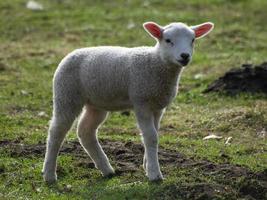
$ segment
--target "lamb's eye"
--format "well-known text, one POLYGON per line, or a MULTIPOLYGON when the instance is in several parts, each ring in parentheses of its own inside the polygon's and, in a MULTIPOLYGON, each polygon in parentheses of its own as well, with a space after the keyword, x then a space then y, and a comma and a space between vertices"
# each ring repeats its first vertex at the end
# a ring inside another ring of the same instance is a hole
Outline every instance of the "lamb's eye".
POLYGON ((192 40, 192 45, 194 43, 195 39, 194 37, 192 40))
POLYGON ((167 42, 165 43, 171 43, 171 40, 169 39, 164 40, 167 42))

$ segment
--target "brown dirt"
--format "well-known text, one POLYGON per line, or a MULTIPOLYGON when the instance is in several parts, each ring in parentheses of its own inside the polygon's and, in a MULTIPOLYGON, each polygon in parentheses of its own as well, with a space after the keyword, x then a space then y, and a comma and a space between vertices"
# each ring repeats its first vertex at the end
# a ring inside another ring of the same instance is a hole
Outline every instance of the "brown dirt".
MULTIPOLYGON (((186 199, 235 199, 239 198, 246 199, 266 199, 267 195, 267 169, 261 172, 256 173, 251 171, 247 168, 227 163, 221 164, 215 163, 205 160, 196 160, 185 156, 176 151, 160 148, 159 153, 159 157, 160 163, 163 168, 163 173, 168 176, 169 169, 177 168, 189 170, 198 174, 212 179, 213 180, 204 182, 200 179, 195 182, 184 184, 179 183, 175 184, 163 185, 163 191, 159 196, 163 198, 166 195, 175 199, 179 198, 186 199)), ((115 162, 117 174, 133 173, 142 172, 141 169, 143 154, 143 146, 139 143, 104 140, 100 140, 104 150, 110 159, 115 162)), ((9 152, 11 157, 43 157, 45 150, 45 144, 41 143, 32 145, 24 145, 19 142, 21 141, 0 141, 0 148, 5 148, 7 152, 9 152)), ((72 154, 78 161, 74 165, 85 168, 94 168, 94 165, 82 148, 77 140, 73 142, 66 142, 61 149, 61 154, 72 154)))
POLYGON ((204 92, 204 93, 213 92, 225 92, 228 94, 233 95, 237 94, 241 92, 258 93, 263 93, 267 94, 267 62, 265 62, 260 65, 256 66, 254 66, 250 64, 245 64, 240 68, 235 68, 225 73, 225 75, 216 80, 208 86, 208 87, 204 92))

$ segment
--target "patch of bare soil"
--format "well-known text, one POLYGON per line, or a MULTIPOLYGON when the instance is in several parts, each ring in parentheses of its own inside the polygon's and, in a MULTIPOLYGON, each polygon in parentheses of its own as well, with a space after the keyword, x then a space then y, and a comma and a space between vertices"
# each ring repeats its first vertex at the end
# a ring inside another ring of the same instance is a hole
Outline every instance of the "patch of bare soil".
POLYGON ((208 86, 208 87, 204 92, 204 93, 213 92, 225 92, 228 94, 233 95, 237 94, 241 92, 258 93, 263 93, 267 94, 267 62, 265 62, 260 65, 256 66, 254 66, 250 64, 245 64, 240 68, 235 68, 225 73, 225 75, 216 80, 208 86))
MULTIPOLYGON (((164 174, 168 176, 169 169, 179 168, 188 170, 210 179, 213 181, 203 181, 203 179, 196 180, 196 181, 189 184, 179 183, 170 185, 164 185, 161 194, 154 196, 156 197, 165 198, 163 197, 176 199, 180 198, 185 199, 251 199, 266 199, 267 195, 267 169, 261 172, 256 173, 251 171, 247 168, 227 163, 223 164, 214 163, 204 160, 198 160, 191 158, 185 156, 176 151, 160 148, 159 153, 159 158, 164 174)), ((127 142, 104 140, 100 140, 102 145, 109 158, 116 163, 117 174, 132 173, 142 170, 141 169, 143 154, 143 148, 142 144, 131 142, 127 142)), ((24 145, 17 141, 0 141, 0 148, 4 148, 8 153, 9 151, 11 157, 43 157, 45 150, 45 144, 41 143, 32 145, 24 145)), ((61 149, 61 154, 70 154, 76 157, 78 162, 73 164, 79 167, 90 168, 94 168, 94 165, 80 145, 78 141, 72 142, 65 142, 61 149)))

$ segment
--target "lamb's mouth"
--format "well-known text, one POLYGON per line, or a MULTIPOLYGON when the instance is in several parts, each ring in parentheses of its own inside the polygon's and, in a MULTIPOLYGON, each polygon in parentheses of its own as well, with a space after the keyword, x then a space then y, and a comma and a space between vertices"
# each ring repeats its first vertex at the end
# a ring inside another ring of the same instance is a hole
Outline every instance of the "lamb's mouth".
POLYGON ((189 61, 191 60, 187 59, 186 60, 182 59, 183 60, 177 60, 178 62, 181 66, 185 66, 188 65, 189 61))

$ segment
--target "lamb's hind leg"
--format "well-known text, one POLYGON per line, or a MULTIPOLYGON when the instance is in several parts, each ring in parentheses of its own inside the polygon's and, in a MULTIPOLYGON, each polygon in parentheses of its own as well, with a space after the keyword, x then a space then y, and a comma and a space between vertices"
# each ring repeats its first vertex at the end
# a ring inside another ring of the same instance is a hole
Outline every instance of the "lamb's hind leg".
POLYGON ((49 132, 47 140, 47 146, 46 150, 45 159, 42 172, 43 173, 44 179, 47 183, 51 183, 56 181, 57 178, 56 173, 56 162, 58 153, 64 139, 73 122, 75 118, 76 117, 75 112, 70 111, 68 113, 66 109, 65 111, 67 112, 62 113, 55 111, 52 118, 49 129, 49 132))
POLYGON ((84 110, 80 118, 78 125, 78 131, 77 129, 79 139, 81 144, 94 162, 96 167, 101 171, 104 176, 108 176, 109 175, 114 174, 114 171, 110 164, 108 159, 102 148, 99 143, 97 137, 97 133, 99 125, 104 121, 107 115, 107 113, 108 112, 99 110, 89 105, 87 105, 84 110))

